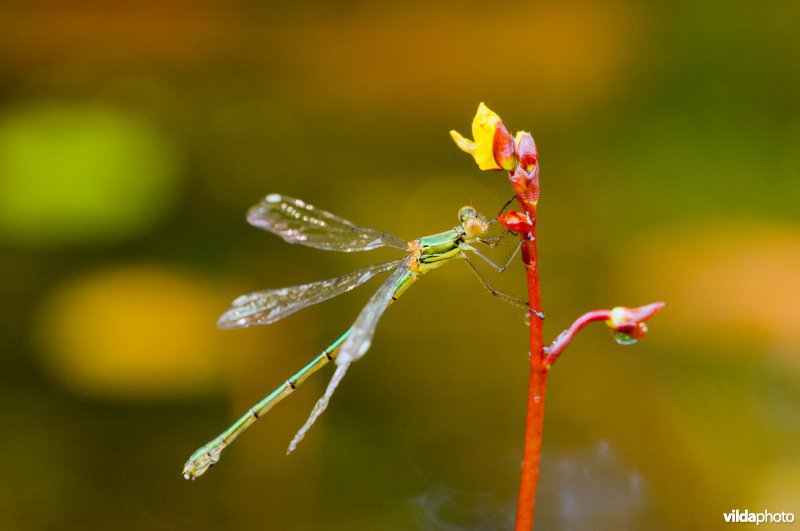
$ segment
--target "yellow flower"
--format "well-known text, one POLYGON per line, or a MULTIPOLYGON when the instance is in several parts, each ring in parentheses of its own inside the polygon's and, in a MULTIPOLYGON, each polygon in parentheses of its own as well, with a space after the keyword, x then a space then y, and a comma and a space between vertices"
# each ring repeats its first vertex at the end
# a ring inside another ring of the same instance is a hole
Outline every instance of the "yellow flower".
POLYGON ((472 123, 472 130, 473 140, 469 140, 454 130, 449 133, 460 149, 472 155, 481 170, 487 170, 513 169, 516 163, 513 153, 513 140, 503 124, 499 116, 481 102, 472 123))

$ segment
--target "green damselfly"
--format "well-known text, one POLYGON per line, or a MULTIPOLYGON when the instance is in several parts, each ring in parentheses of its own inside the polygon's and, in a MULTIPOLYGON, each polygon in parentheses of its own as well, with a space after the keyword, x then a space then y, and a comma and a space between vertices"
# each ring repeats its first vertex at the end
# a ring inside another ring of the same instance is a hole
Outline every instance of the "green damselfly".
POLYGON ((369 348, 379 319, 389 305, 403 294, 419 277, 457 258, 465 259, 481 280, 484 287, 500 299, 522 307, 541 318, 542 314, 522 301, 494 290, 478 273, 466 253, 471 251, 502 273, 517 252, 518 246, 503 266, 497 265, 473 246, 477 242, 493 248, 507 233, 492 239, 486 236, 490 224, 469 205, 458 211, 459 225, 445 232, 416 239, 409 242, 385 232, 357 226, 342 218, 314 207, 300 200, 278 194, 271 194, 248 211, 247 219, 250 224, 276 234, 286 241, 326 250, 346 252, 366 251, 381 247, 392 247, 408 252, 404 259, 370 266, 335 278, 302 285, 270 290, 257 291, 237 298, 217 322, 222 330, 273 323, 301 309, 352 290, 379 273, 393 271, 373 295, 350 328, 304 367, 266 397, 252 407, 231 426, 191 455, 182 472, 186 479, 195 479, 218 461, 221 453, 234 439, 281 400, 290 394, 312 374, 335 359, 337 368, 324 394, 315 405, 308 420, 290 443, 289 452, 293 450, 317 418, 325 409, 334 391, 352 362, 362 357, 369 348))

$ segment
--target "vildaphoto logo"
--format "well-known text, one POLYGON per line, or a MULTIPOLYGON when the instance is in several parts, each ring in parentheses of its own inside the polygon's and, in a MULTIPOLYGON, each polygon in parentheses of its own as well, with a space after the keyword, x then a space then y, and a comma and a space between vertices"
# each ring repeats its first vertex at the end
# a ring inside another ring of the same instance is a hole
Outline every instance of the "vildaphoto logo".
POLYGON ((794 514, 790 512, 780 512, 772 513, 766 510, 757 513, 747 510, 741 511, 737 508, 727 513, 723 513, 723 518, 726 523, 754 523, 758 525, 762 523, 790 523, 794 522, 795 518, 794 514))

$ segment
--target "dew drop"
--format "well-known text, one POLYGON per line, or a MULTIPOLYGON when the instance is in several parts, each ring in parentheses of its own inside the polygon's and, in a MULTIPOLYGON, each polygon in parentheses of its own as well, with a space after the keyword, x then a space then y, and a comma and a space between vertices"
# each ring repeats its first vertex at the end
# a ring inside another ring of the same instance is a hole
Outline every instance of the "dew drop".
POLYGON ((624 332, 612 330, 611 332, 612 336, 617 343, 621 345, 631 345, 636 344, 639 340, 624 332))

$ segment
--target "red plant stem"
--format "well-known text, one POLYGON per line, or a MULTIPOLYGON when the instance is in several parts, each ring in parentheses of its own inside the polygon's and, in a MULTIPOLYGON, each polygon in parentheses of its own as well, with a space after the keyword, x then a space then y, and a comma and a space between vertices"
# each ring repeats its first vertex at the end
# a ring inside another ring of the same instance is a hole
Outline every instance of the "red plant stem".
MULTIPOLYGON (((531 314, 530 319, 530 373, 524 447, 515 531, 530 531, 533 527, 543 428, 545 395, 548 370, 544 362, 544 354, 542 320, 531 314)), ((541 312, 541 303, 537 243, 535 235, 535 208, 532 217, 533 225, 529 234, 523 234, 522 256, 526 269, 529 307, 541 312)))
POLYGON ((583 327, 592 322, 599 321, 605 321, 611 318, 611 312, 608 310, 596 310, 585 313, 581 316, 566 330, 561 333, 545 351, 547 355, 544 360, 545 366, 549 368, 558 358, 561 353, 569 344, 574 337, 583 327))

